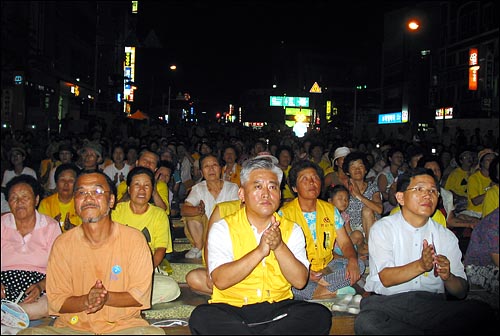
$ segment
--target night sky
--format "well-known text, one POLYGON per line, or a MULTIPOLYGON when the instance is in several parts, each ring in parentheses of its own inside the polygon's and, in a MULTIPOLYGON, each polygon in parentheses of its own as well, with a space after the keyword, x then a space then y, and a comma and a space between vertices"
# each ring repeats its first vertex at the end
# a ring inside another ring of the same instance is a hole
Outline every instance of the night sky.
MULTIPOLYGON (((137 28, 138 37, 142 39, 153 29, 165 49, 158 53, 153 65, 168 72, 168 64, 175 63, 179 69, 175 76, 175 86, 189 91, 195 97, 206 104, 207 109, 221 107, 234 100, 246 89, 270 87, 272 80, 272 51, 284 44, 292 50, 309 51, 319 51, 338 50, 347 56, 354 55, 362 61, 379 60, 383 33, 383 13, 389 10, 402 7, 412 1, 300 1, 296 0, 290 1, 192 1, 188 0, 176 1, 140 1, 137 28)), ((373 64, 374 71, 379 71, 379 64, 373 64)))

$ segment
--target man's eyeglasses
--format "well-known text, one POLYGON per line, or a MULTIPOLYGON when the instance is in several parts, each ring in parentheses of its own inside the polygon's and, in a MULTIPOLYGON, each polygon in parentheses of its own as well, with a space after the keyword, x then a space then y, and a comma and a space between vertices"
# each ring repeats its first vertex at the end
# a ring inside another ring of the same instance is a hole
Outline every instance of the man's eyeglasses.
POLYGON ((86 191, 82 190, 78 190, 74 192, 74 197, 77 198, 83 198, 87 195, 89 195, 93 197, 97 197, 102 196, 111 191, 106 191, 100 188, 96 188, 95 190, 90 190, 86 191))
POLYGON ((434 188, 428 189, 424 187, 420 186, 414 186, 416 187, 409 188, 404 191, 415 191, 421 196, 423 196, 429 194, 433 196, 439 197, 440 196, 440 192, 436 189, 434 188))

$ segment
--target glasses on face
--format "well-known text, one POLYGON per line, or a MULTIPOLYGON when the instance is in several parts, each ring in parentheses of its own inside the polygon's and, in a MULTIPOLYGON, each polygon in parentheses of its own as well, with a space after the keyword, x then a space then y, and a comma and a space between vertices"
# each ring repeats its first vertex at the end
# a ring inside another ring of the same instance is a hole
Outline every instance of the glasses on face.
POLYGON ((436 188, 432 188, 428 189, 424 187, 420 186, 416 186, 416 187, 409 188, 404 191, 413 191, 418 193, 418 195, 423 196, 428 194, 434 196, 439 197, 440 193, 436 188))
POLYGON ((83 198, 88 195, 92 196, 93 197, 100 197, 111 191, 106 191, 101 188, 97 188, 93 190, 84 191, 86 190, 78 190, 74 192, 74 197, 77 198, 83 198))

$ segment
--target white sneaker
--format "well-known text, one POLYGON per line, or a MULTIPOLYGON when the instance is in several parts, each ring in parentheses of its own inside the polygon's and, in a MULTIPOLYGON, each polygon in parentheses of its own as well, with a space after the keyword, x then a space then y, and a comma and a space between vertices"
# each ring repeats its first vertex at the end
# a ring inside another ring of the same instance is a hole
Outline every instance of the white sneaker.
POLYGON ((201 250, 195 247, 193 247, 185 254, 185 258, 190 259, 197 259, 201 258, 201 250))
POLYGON ((347 312, 353 314, 359 314, 360 310, 360 301, 362 300, 362 296, 358 294, 354 296, 350 302, 347 307, 347 312))
POLYGON ((348 307, 348 305, 351 301, 354 295, 350 294, 343 294, 337 296, 335 304, 333 304, 331 310, 334 311, 343 312, 347 311, 348 307))

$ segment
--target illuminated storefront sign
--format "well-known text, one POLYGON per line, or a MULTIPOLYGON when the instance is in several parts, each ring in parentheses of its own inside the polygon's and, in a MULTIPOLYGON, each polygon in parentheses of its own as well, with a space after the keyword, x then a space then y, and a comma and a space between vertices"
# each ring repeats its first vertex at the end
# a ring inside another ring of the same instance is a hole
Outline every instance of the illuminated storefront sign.
POLYGON ((398 112, 394 112, 394 113, 383 114, 379 114, 378 119, 378 124, 387 124, 404 123, 408 122, 409 118, 407 113, 398 112))
POLYGON ((332 119, 332 102, 329 100, 327 100, 326 103, 326 118, 325 118, 327 122, 330 122, 332 119))
POLYGON ((478 52, 477 48, 471 48, 469 51, 469 90, 477 91, 478 74, 478 71, 480 67, 478 64, 478 52))
POLYGON ((270 96, 270 106, 279 106, 300 107, 309 107, 309 98, 307 97, 297 97, 277 96, 270 96))
POLYGON ((138 10, 138 1, 132 1, 132 12, 133 14, 137 14, 138 10))
MULTIPOLYGON (((124 93, 123 97, 124 101, 133 102, 134 100, 134 92, 135 88, 134 84, 135 78, 135 47, 125 47, 125 55, 123 68, 124 82, 124 93)), ((124 104, 124 112, 126 112, 126 107, 124 104)))
POLYGON ((436 109, 435 119, 438 120, 442 120, 444 116, 444 119, 452 119, 453 117, 453 107, 448 107, 444 108, 436 109))
POLYGON ((285 111, 285 124, 289 127, 294 127, 297 122, 310 123, 312 114, 312 109, 304 108, 286 108, 285 111))

